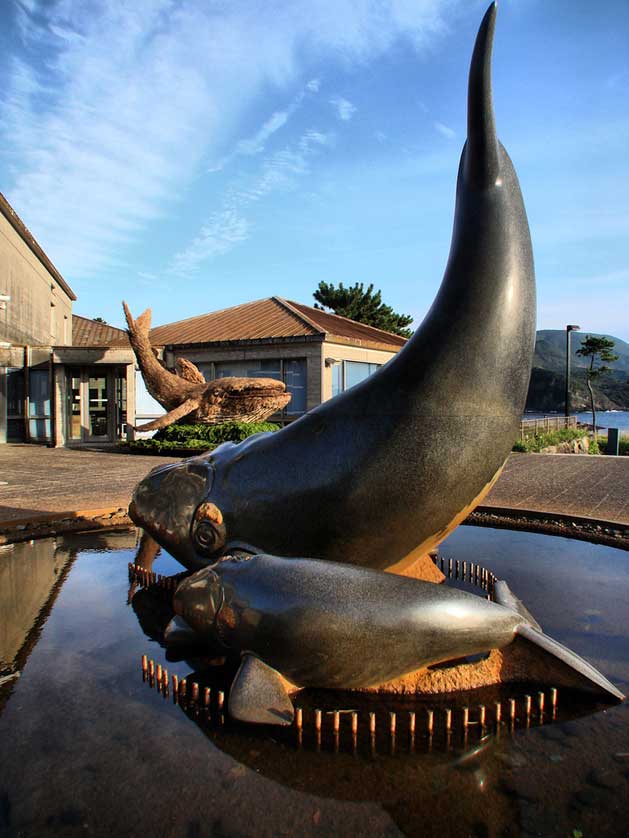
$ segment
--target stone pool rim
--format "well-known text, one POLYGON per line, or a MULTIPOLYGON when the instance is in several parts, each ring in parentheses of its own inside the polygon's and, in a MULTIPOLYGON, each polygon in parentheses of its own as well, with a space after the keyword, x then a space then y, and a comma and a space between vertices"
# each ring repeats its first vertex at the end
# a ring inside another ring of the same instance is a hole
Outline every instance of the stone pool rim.
MULTIPOLYGON (((614 521, 556 512, 479 505, 461 525, 518 530, 585 541, 629 551, 629 526, 614 521)), ((0 522, 0 546, 70 533, 80 534, 84 533, 134 529, 136 525, 130 520, 126 507, 114 506, 101 508, 45 513, 0 522)))

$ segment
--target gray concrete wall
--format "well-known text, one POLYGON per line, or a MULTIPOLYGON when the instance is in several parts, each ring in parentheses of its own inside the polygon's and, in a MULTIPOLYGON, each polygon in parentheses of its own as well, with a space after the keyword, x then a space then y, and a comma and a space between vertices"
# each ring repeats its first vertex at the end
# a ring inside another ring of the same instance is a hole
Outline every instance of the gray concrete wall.
POLYGON ((70 298, 9 223, 4 215, 0 214, 0 294, 11 296, 5 310, 0 310, 0 340, 16 344, 47 344, 72 345, 72 302, 70 298))

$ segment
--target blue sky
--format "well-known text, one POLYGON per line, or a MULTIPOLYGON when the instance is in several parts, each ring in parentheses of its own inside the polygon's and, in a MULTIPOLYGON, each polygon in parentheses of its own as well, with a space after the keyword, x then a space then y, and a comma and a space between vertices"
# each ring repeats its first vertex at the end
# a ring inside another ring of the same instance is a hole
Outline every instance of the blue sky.
MULTIPOLYGON (((0 187, 79 297, 74 311, 122 326, 120 302, 125 297, 135 313, 151 305, 156 325, 275 294, 310 304, 318 281, 375 283, 389 304, 421 321, 441 281, 449 250, 457 164, 464 138, 466 78, 475 33, 487 3, 473 0, 229 0, 102 0, 5 0, 0 6, 0 187)), ((494 52, 494 90, 498 133, 517 167, 530 220, 538 283, 538 327, 561 328, 568 322, 629 340, 629 4, 624 0, 501 0, 494 52)))

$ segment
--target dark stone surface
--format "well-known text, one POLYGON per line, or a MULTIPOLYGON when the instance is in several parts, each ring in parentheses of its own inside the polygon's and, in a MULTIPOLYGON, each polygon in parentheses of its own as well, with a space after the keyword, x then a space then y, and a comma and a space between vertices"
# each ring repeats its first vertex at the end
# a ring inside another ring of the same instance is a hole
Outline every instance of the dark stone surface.
POLYGON ((515 170, 495 134, 490 67, 496 8, 493 3, 481 24, 471 63, 468 94, 468 141, 463 150, 458 178, 453 238, 445 276, 433 306, 407 345, 372 377, 322 405, 275 434, 255 436, 238 445, 224 444, 206 457, 209 489, 206 499, 219 510, 223 528, 212 537, 197 538, 202 523, 191 515, 188 500, 178 509, 182 482, 149 477, 137 488, 132 518, 188 567, 201 567, 227 551, 242 549, 288 557, 309 556, 383 569, 398 564, 414 552, 427 553, 476 505, 503 464, 516 437, 526 397, 535 339, 535 284, 529 228, 515 170))

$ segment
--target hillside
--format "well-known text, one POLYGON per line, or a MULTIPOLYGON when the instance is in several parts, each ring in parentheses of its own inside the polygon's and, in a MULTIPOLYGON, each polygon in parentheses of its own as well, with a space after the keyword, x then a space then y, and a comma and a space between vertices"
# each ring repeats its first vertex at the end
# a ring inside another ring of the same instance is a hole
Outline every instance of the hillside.
MULTIPOLYGON (((537 334, 533 368, 526 405, 526 409, 546 412, 563 410, 565 395, 565 349, 566 333, 562 330, 539 330, 537 334)), ((614 352, 621 357, 612 366, 612 371, 597 382, 594 386, 597 407, 601 409, 629 409, 629 343, 610 335, 595 335, 609 338, 615 342, 614 352)), ((576 354, 586 336, 595 333, 573 332, 571 340, 571 406, 573 411, 588 410, 590 406, 585 373, 588 361, 576 354)))

